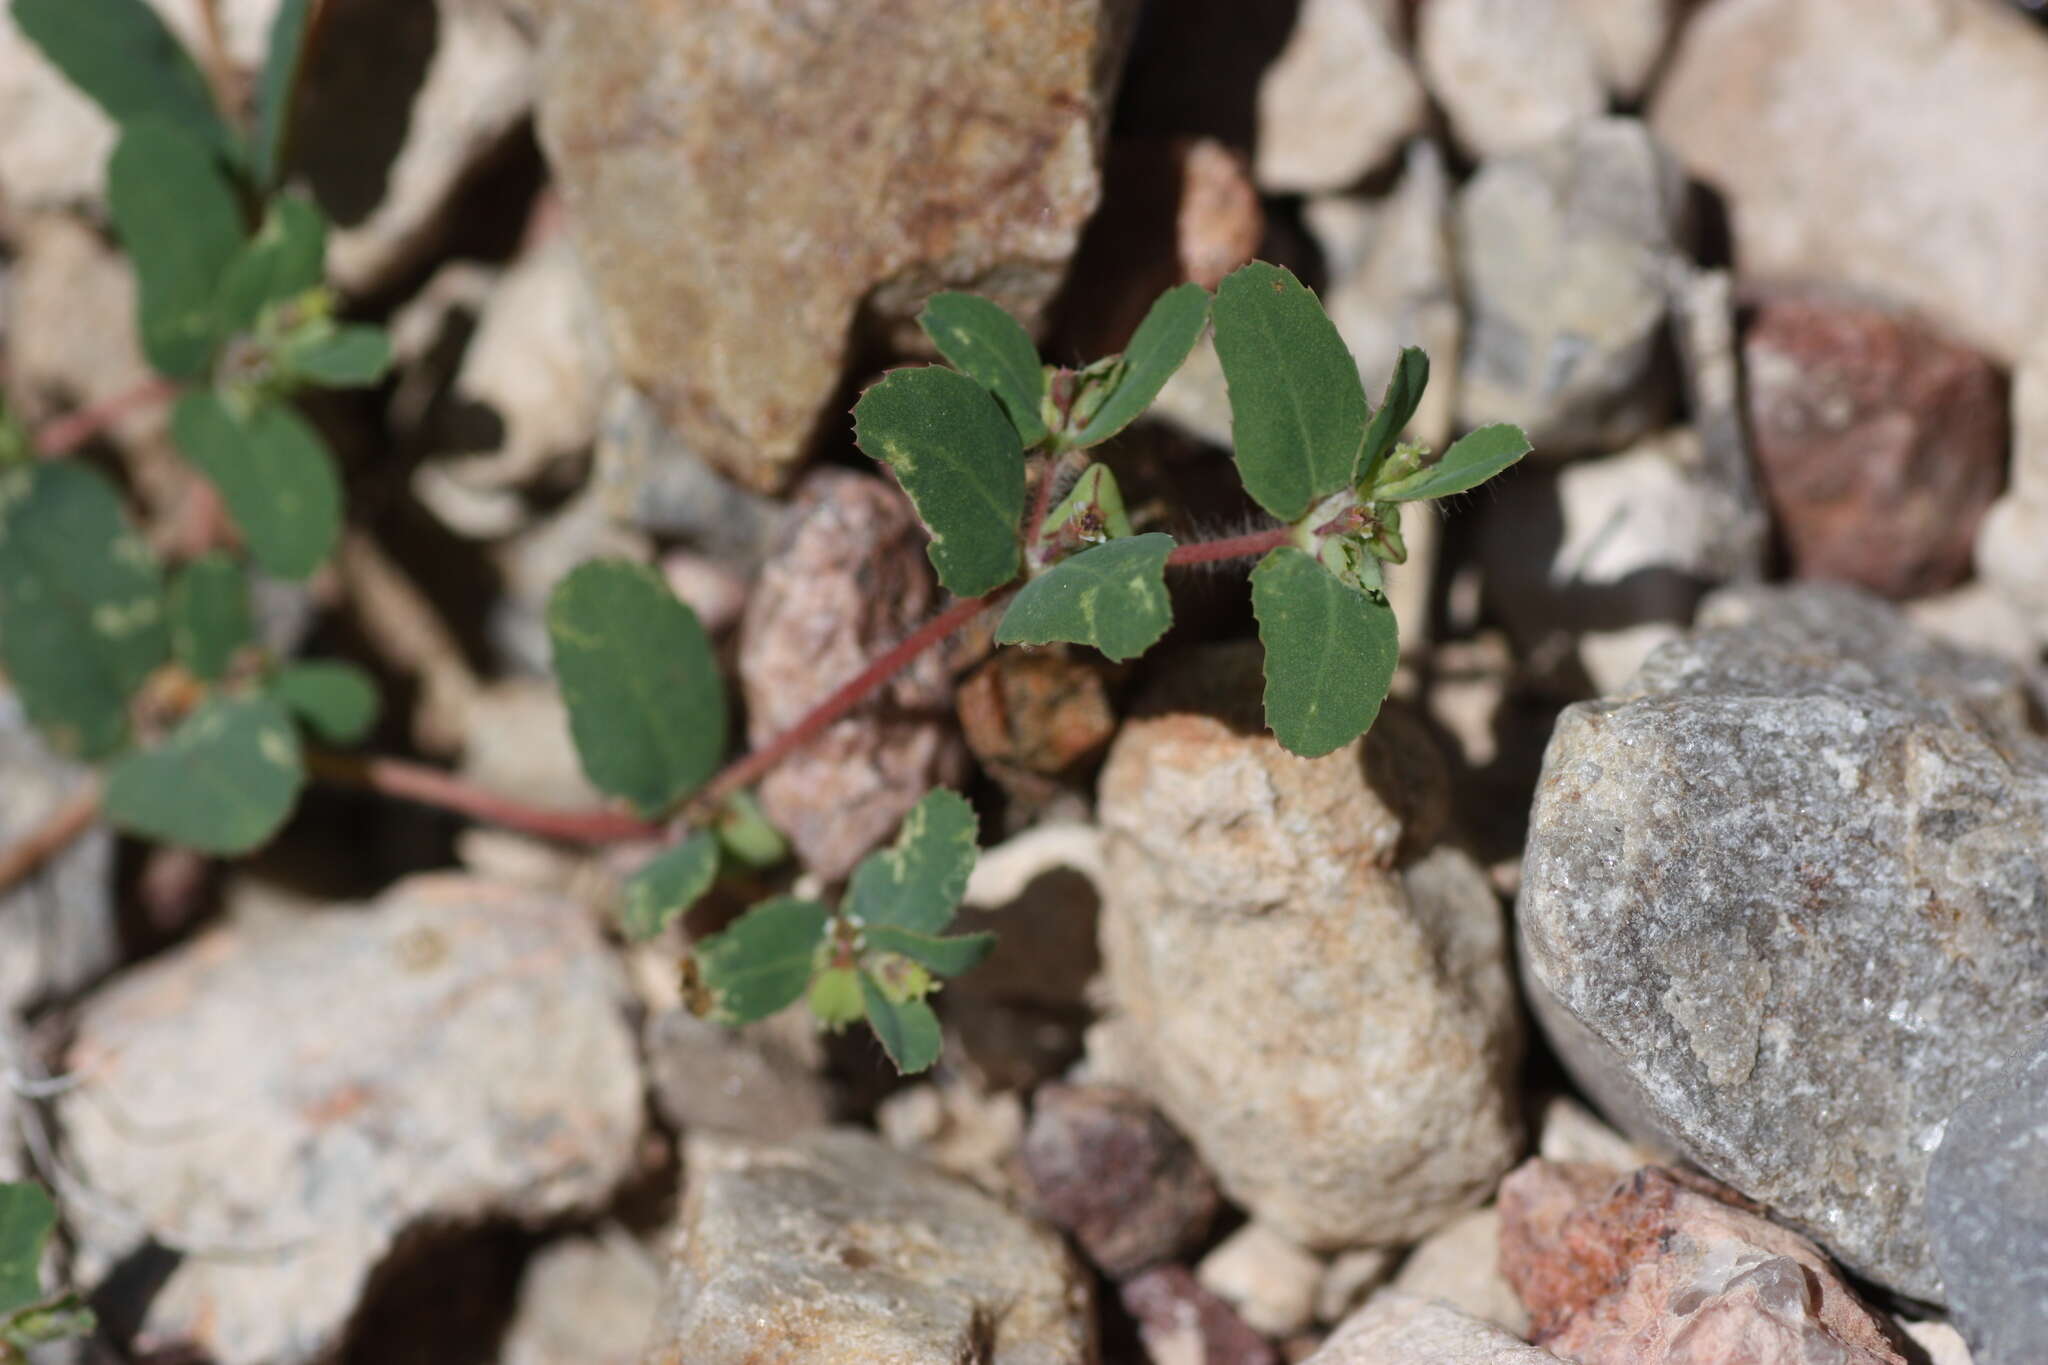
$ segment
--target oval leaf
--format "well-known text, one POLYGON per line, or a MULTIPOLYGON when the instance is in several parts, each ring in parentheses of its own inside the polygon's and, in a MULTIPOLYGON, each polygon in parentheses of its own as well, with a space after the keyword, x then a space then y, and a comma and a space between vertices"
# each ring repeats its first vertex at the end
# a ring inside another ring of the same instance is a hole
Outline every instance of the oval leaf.
POLYGON ((13 0, 10 19, 78 87, 122 127, 144 118, 159 119, 232 160, 236 154, 235 140, 216 110, 208 83, 183 46, 144 0, 13 0))
POLYGON ((1264 703, 1267 722, 1285 749, 1312 758, 1344 746, 1371 727, 1390 686, 1398 659, 1397 629, 1392 609, 1382 600, 1341 583, 1305 552, 1289 546, 1273 550, 1251 575, 1253 605, 1266 655, 1264 703))
POLYGON ((55 1205, 46 1191, 30 1182, 0 1182, 0 1319, 43 1300, 40 1274, 43 1249, 56 1220, 55 1205))
POLYGON ((1315 500, 1348 484, 1367 422, 1367 401, 1353 359, 1314 294, 1284 268, 1255 261, 1225 278, 1214 299, 1215 346, 1227 383, 1236 460, 1245 488, 1264 509, 1283 522, 1299 519, 1315 500))
POLYGON ((171 583, 168 601, 172 650, 180 662, 196 676, 209 682, 222 677, 234 655, 254 638, 247 579, 239 563, 224 552, 214 552, 184 566, 171 583))
POLYGON ((151 551, 127 523, 118 493, 103 477, 77 462, 47 462, 0 469, 0 659, 33 724, 61 751, 97 759, 117 748, 126 736, 128 699, 169 653, 160 572, 151 551))
POLYGON ((1084 430, 1071 436, 1069 444, 1078 447, 1094 446, 1117 434, 1146 410, 1175 371, 1184 363, 1208 321, 1211 299, 1199 284, 1185 283, 1167 291, 1154 303, 1124 352, 1124 369, 1113 390, 1089 420, 1084 430))
POLYGON ((742 1024, 771 1015, 805 995, 830 916, 823 905, 816 902, 780 896, 753 906, 727 929, 698 943, 694 955, 702 986, 712 994, 714 1015, 729 1023, 742 1024))
POLYGON ((1497 424, 1477 429, 1454 443, 1438 461, 1372 492, 1371 496, 1378 501, 1409 501, 1439 498, 1468 490, 1513 465, 1531 450, 1531 444, 1522 429, 1510 424, 1497 424))
POLYGON ((546 614, 555 665, 583 770, 600 790, 629 800, 643 816, 654 817, 707 779, 725 754, 727 714, 724 688, 709 639, 697 618, 653 569, 620 558, 585 562, 554 588, 546 614))
POLYGON ((1356 485, 1369 480, 1395 445, 1417 408, 1426 389, 1429 375, 1429 358, 1420 348, 1411 346, 1402 350, 1394 366, 1381 404, 1368 424, 1350 482, 1356 485))
POLYGON ((1016 577, 1021 563, 1018 529, 1025 503, 1025 475, 1022 446, 1015 428, 988 392, 966 376, 938 365, 894 371, 863 393, 854 410, 856 441, 864 453, 889 465, 930 533, 929 556, 944 587, 963 597, 980 596, 1016 577))
POLYGON ((375 723, 380 708, 376 684, 364 670, 352 664, 335 661, 308 661, 289 664, 279 670, 269 683, 269 693, 328 743, 347 745, 358 743, 375 723))
POLYGON ((252 135, 252 174, 259 188, 269 188, 281 178, 293 104, 306 49, 314 0, 282 0, 270 27, 267 54, 257 93, 254 129, 252 135))
POLYGON ((889 925, 925 934, 937 934, 950 922, 976 861, 978 822, 971 807, 959 794, 941 787, 928 792, 905 817, 893 847, 865 857, 852 876, 842 909, 863 928, 889 925))
POLYGON ((137 277, 139 329, 145 353, 156 370, 174 379, 196 379, 206 373, 227 327, 217 306, 223 279, 243 248, 244 230, 235 194, 208 147, 167 124, 145 119, 126 130, 108 164, 108 208, 115 227, 134 263, 137 277))
POLYGON ((720 841, 715 833, 703 830, 658 855, 630 879, 624 889, 620 912, 622 929, 629 940, 642 941, 652 937, 689 910, 712 886, 719 867, 720 841))
POLYGON ((214 697, 185 719, 160 746, 123 757, 108 770, 103 809, 114 825, 141 837, 213 854, 242 854, 266 842, 288 818, 304 779, 298 736, 283 706, 266 697, 237 698, 214 697))
POLYGON ((262 403, 244 420, 217 393, 205 391, 186 395, 174 410, 172 428, 178 448, 215 484, 258 565, 283 578, 302 579, 310 575, 332 551, 341 527, 342 490, 332 457, 320 435, 293 410, 277 403, 262 403))
POLYGON ((217 305, 225 330, 251 329, 266 307, 299 296, 323 283, 327 232, 326 218, 311 202, 294 194, 275 197, 259 231, 243 248, 222 277, 217 305))
POLYGON ((1040 412, 1045 390, 1044 371, 1034 342, 1022 326, 1005 310, 985 298, 956 291, 932 294, 918 318, 920 325, 944 359, 988 390, 1008 416, 1024 447, 1034 446, 1045 439, 1047 431, 1040 412))
POLYGON ((338 388, 371 386, 381 381, 390 368, 392 358, 388 339, 383 329, 362 323, 336 327, 329 324, 280 348, 276 359, 280 370, 292 378, 321 387, 338 388))
POLYGON ((988 932, 951 936, 926 935, 890 926, 882 926, 864 930, 867 947, 880 951, 897 953, 910 958, 939 976, 948 977, 960 974, 979 964, 995 946, 996 935, 988 932))
POLYGON ((935 1013, 923 999, 892 1001, 869 975, 863 973, 860 978, 861 992, 870 1026, 900 1074, 912 1074, 924 1071, 936 1061, 941 1048, 941 1032, 935 1013))
POLYGON ((998 626, 994 639, 1000 644, 1065 642, 1093 646, 1111 660, 1120 661, 1141 655, 1161 638, 1172 621, 1171 603, 1164 582, 1164 568, 1175 543, 1168 534, 1150 533, 1091 547, 1065 559, 1027 584, 1014 598, 998 626))

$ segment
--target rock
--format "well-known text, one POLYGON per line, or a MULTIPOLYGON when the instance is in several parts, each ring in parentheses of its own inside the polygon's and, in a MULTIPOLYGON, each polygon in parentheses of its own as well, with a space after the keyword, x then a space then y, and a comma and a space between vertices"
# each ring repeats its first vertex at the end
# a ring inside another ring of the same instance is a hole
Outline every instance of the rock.
POLYGON ((1213 292, 1223 278, 1255 257, 1265 226, 1265 213, 1242 157, 1214 139, 1199 138, 1176 145, 1174 159, 1179 171, 1180 192, 1174 224, 1175 260, 1181 276, 1213 292))
POLYGON ((985 1092, 969 1081, 946 1075, 937 1082, 901 1088, 883 1100, 876 1113, 876 1126, 892 1147, 922 1159, 938 1169, 967 1180, 1009 1204, 1018 1202, 1018 1155, 1025 1128, 1024 1104, 1018 1094, 985 1092))
POLYGON ((1258 651, 1230 645, 1184 657, 1147 717, 1126 722, 1101 777, 1099 803, 1107 860, 1101 943, 1114 1006, 1105 1055, 1125 1058, 1114 1079, 1145 1092, 1191 1140, 1228 1195, 1274 1229, 1312 1251, 1401 1244, 1426 1233, 1483 1196, 1520 1147, 1511 1083, 1521 1044, 1497 905, 1480 869, 1463 853, 1441 842, 1447 797, 1442 759, 1406 713, 1389 706, 1363 743, 1314 761, 1287 755, 1257 721, 1258 651))
POLYGON ((1537 1155, 1549 1162, 1599 1165, 1630 1171, 1642 1165, 1667 1163, 1670 1157, 1644 1144, 1632 1141, 1617 1133, 1575 1100, 1558 1094, 1544 1104, 1538 1126, 1537 1155))
MULTIPOLYGON (((1900 604, 1907 621, 1931 638, 1962 650, 1993 655, 2024 669, 2037 668, 2041 657, 2034 622, 2000 589, 1978 577, 1953 590, 1900 604)), ((2036 691, 2045 680, 2036 677, 2036 691)))
POLYGON ((1893 312, 1854 303, 1782 295, 1761 305, 1744 341, 1749 414, 1756 460, 1796 575, 1852 582, 1894 599, 1918 596, 1953 586, 1967 574, 1977 528, 2002 483, 2007 439, 2003 385, 1985 357, 1893 312))
POLYGON ((1907 1337, 1925 1353, 1927 1365, 1973 1365, 1973 1358, 1961 1334, 1949 1323, 1932 1321, 1920 1322, 1901 1320, 1899 1324, 1907 1337))
POLYGON ((772 1359, 782 1365, 946 1365, 971 1359, 994 1365, 1095 1365, 1089 1282, 1053 1233, 1028 1221, 972 1188, 892 1150, 868 1134, 842 1128, 780 1142, 748 1143, 713 1137, 691 1138, 684 1158, 688 1182, 656 1334, 643 1365, 731 1365, 772 1359))
POLYGON ((612 520, 661 537, 686 541, 699 551, 728 566, 756 568, 771 548, 786 512, 782 504, 746 490, 716 472, 666 426, 651 402, 628 385, 616 384, 605 403, 601 420, 592 483, 612 520))
POLYGON ((787 1137, 826 1125, 831 1115, 831 1093, 822 1077, 823 1055, 807 1019, 792 1027, 779 1016, 737 1030, 676 1008, 650 1015, 643 1031, 643 1045, 656 1106, 667 1121, 682 1132, 722 1132, 764 1140, 787 1137))
POLYGON ((1638 121, 1604 117, 1577 125, 1555 138, 1485 163, 1459 193, 1456 216, 1461 279, 1469 313, 1459 394, 1460 425, 1512 420, 1526 428, 1540 455, 1614 450, 1662 424, 1670 410, 1669 386, 1658 381, 1656 362, 1664 341, 1670 271, 1687 234, 1685 180, 1677 163, 1638 121))
POLYGON ((1239 1318, 1226 1301, 1204 1288, 1183 1266, 1163 1264, 1124 1282, 1119 1290, 1124 1308, 1138 1321, 1141 1340, 1152 1365, 1279 1365, 1281 1357, 1272 1345, 1239 1318))
POLYGON ((1774 550, 1769 508, 1758 480, 1745 417, 1737 342, 1734 288, 1730 271, 1698 269, 1683 261, 1673 261, 1666 275, 1671 287, 1672 332, 1690 425, 1699 435, 1701 450, 1700 468, 1717 501, 1710 555, 1718 580, 1743 583, 1762 581, 1771 567, 1774 550))
POLYGON ((1678 0, 1565 0, 1567 11, 1589 45, 1602 82, 1612 94, 1625 101, 1635 102, 1645 91, 1669 43, 1677 20, 1678 0))
POLYGON ((1748 1365, 1904 1365, 1897 1332, 1860 1302, 1813 1244, 1757 1215, 1723 1201, 1708 1181, 1650 1166, 1621 1179, 1610 1167, 1559 1165, 1535 1158, 1510 1175, 1502 1187, 1502 1266, 1533 1314, 1531 1340, 1577 1365, 1696 1365, 1739 1360, 1748 1365))
POLYGON ((1303 1365, 1464 1365, 1548 1365, 1558 1357, 1523 1342, 1489 1323, 1468 1316, 1450 1305, 1411 1294, 1395 1292, 1379 1296, 1343 1324, 1303 1365))
POLYGON ((1426 82, 1446 111, 1458 139, 1477 158, 1487 158, 1549 142, 1574 125, 1603 113, 1607 102, 1601 79, 1601 56, 1574 17, 1574 0, 1432 0, 1421 9, 1416 43, 1426 82))
POLYGON ((517 1306, 498 1356, 500 1365, 637 1365, 659 1305, 662 1283, 656 1259, 621 1229, 611 1228, 599 1237, 571 1237, 544 1248, 530 1262, 520 1284, 517 1306))
POLYGON ((1370 1248, 1337 1254, 1327 1265, 1316 1291, 1314 1315, 1317 1322, 1332 1325, 1338 1324, 1364 1302, 1367 1296, 1385 1282, 1399 1258, 1397 1253, 1385 1248, 1370 1248))
POLYGON ((1070 1234, 1083 1251, 1109 1278, 1120 1279, 1193 1250, 1205 1235, 1220 1203, 1214 1182, 1185 1138, 1159 1113, 1135 1093, 1115 1086, 1050 1084, 1037 1089, 1020 1152, 1029 1196, 1046 1218, 1070 1234))
POLYGON ((1394 1292, 1447 1303, 1470 1317, 1499 1327, 1517 1337, 1527 1337, 1530 1318, 1519 1297, 1500 1269, 1500 1212, 1495 1206, 1468 1211, 1420 1243, 1403 1262, 1391 1285, 1394 1292))
POLYGON ((969 675, 956 692, 956 708, 969 750, 1006 788, 1023 795, 1052 789, 1050 781, 1100 753, 1114 733, 1117 717, 1109 697, 1107 670, 1098 659, 1080 657, 1078 651, 1050 650, 1001 650, 969 675))
MULTIPOLYGON (((63 1000, 111 970, 122 959, 114 882, 115 837, 109 827, 96 820, 49 858, 35 874, 0 892, 0 1028, 34 1008, 63 1000)), ((53 753, 29 725, 16 695, 0 688, 0 850, 12 850, 93 781, 89 768, 53 753)), ((12 1124, 0 1126, 0 1138, 11 1142, 12 1124)))
POLYGON ((1922 1221, 1925 1172, 1944 1120, 1981 1077, 1999 1069, 2015 1032, 2048 1020, 2048 971, 2038 907, 2048 892, 2048 746, 2029 728, 2027 692, 2010 667, 1919 638, 1890 608, 1849 588, 1812 586, 1726 592, 1703 606, 1695 634, 1658 652, 1620 696, 1567 709, 1553 734, 1534 808, 1518 912, 1525 981, 1537 1016, 1580 1085, 1628 1132, 1664 1144, 1810 1234, 1859 1275, 1931 1302, 1942 1296, 1922 1221))
MULTIPOLYGON (((825 469, 804 482, 784 530, 750 597, 741 628, 737 670, 747 703, 749 741, 757 747, 769 741, 931 616, 939 601, 925 554, 926 535, 900 492, 877 478, 825 469)), ((892 835, 901 818, 926 791, 951 779, 960 764, 959 746, 941 721, 951 696, 947 671, 936 653, 927 653, 881 692, 771 772, 758 787, 763 810, 813 872, 829 881, 844 878, 866 852, 892 835)))
POLYGON ((567 709, 559 687, 539 677, 514 677, 486 684, 470 699, 465 710, 466 734, 460 771, 464 778, 482 789, 525 802, 568 810, 596 808, 606 799, 587 780, 570 731, 567 709))
POLYGON ((1209 1252, 1196 1267, 1197 1282, 1232 1306, 1247 1325, 1267 1337, 1280 1338, 1303 1332, 1314 1322, 1316 1294, 1323 1275, 1323 1263, 1265 1225, 1253 1221, 1238 1229, 1209 1252))
POLYGON ((0 8, 0 201, 10 214, 71 207, 97 201, 100 197, 106 159, 114 147, 114 130, 94 103, 67 80, 13 24, 10 1, 0 8))
POLYGON ((1927 1231, 1956 1322, 1967 1338, 1977 1365, 2018 1365, 2038 1355, 2048 1333, 2048 1157, 2048 1031, 2039 1032, 2004 1064, 1988 1071, 1983 1082, 1949 1118, 1927 1174, 1927 1231))
POLYGON ((625 1017, 626 983, 579 906, 451 875, 407 880, 367 908, 219 929, 130 971, 86 1001, 66 1066, 84 1079, 58 1102, 58 1116, 79 1178, 103 1197, 77 1206, 83 1284, 153 1240, 188 1252, 140 1313, 139 1350, 181 1340, 220 1362, 306 1362, 331 1356, 374 1272, 408 1233, 489 1219, 537 1223, 600 1206, 632 1167, 642 1127, 641 1084, 625 1017))
POLYGON ((1302 0, 1284 47, 1262 74, 1258 85, 1254 171, 1260 189, 1278 194, 1336 190, 1352 185, 1385 161, 1408 138, 1422 131, 1428 114, 1428 99, 1371 0, 1302 0))
POLYGON ((2014 370, 2011 398, 2012 445, 2007 492, 1993 505, 1982 524, 1975 546, 1976 571, 2026 620, 2034 651, 2048 641, 2048 336, 2014 370))
POLYGON ((1128 0, 1061 0, 1051 7, 1008 0, 893 0, 888 5, 804 10, 757 0, 738 11, 658 0, 617 4, 548 4, 543 26, 540 131, 607 313, 622 370, 651 394, 684 441, 724 471, 760 489, 784 482, 836 395, 855 317, 865 308, 887 323, 907 322, 935 288, 970 288, 1031 319, 1050 300, 1097 200, 1102 135, 1135 4, 1128 0), (735 222, 774 226, 772 233, 732 230, 735 222))
POLYGON ((608 503, 598 489, 586 487, 550 513, 490 546, 489 560, 498 575, 497 592, 483 624, 486 641, 506 671, 552 680, 552 642, 546 627, 545 610, 554 588, 574 567, 599 556, 619 557, 644 562, 653 558, 650 537, 611 518, 608 503))
POLYGON ((1744 277, 1845 284, 1911 307, 2005 363, 2017 362, 2048 316, 2048 260, 2039 249, 2039 206, 2048 196, 2048 44, 2022 14, 1994 0, 1905 0, 1876 9, 1857 0, 1713 0, 1688 23, 1658 88, 1651 121, 1690 173, 1719 191, 1728 204, 1737 261, 1744 277))

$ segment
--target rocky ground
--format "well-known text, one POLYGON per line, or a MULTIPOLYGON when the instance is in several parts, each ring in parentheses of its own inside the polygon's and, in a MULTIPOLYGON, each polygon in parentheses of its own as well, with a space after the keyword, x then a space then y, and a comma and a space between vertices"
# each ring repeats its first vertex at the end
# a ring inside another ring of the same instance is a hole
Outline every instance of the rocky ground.
MULTIPOLYGON (((973 794, 987 844, 966 917, 1002 935, 992 959, 937 997, 948 1037, 931 1076, 899 1084, 867 1036, 821 1037, 795 1014, 729 1033, 682 1008, 673 939, 627 950, 611 925, 620 858, 571 852, 371 798, 318 795, 264 856, 228 867, 89 834, 0 901, 1 1171, 54 1184, 67 1232, 52 1272, 91 1291, 103 1330, 51 1361, 569 1365, 1481 1365, 2038 1365, 2048 1321, 2048 26, 2005 0, 1032 0, 745 1, 335 0, 308 81, 301 169, 340 225, 332 266, 352 312, 391 324, 401 364, 383 390, 315 413, 348 464, 353 529, 329 573, 264 599, 265 631, 375 666, 394 700, 378 742, 551 805, 591 805, 550 683, 541 603, 565 569, 600 552, 655 560, 721 641, 757 743, 942 605, 906 503, 850 445, 855 388, 918 345, 911 318, 935 286, 978 289, 1028 318, 1062 360, 1114 350, 1159 289, 1266 257, 1316 285, 1375 392, 1401 344, 1434 356, 1420 439, 1511 419, 1537 444, 1513 475, 1410 529, 1398 698, 1355 749, 1302 761, 1260 731, 1250 614, 1212 575, 1180 583, 1175 635, 1133 670, 1073 649, 935 654, 766 783, 760 798, 812 880, 837 880, 936 782, 973 794)), ((134 388, 133 277, 104 230, 105 123, 0 20, 0 346, 10 404, 42 421, 134 388)), ((1220 370, 1206 343, 1111 459, 1139 516, 1172 530, 1242 528, 1220 370)), ((94 448, 160 531, 194 494, 158 409, 136 408, 94 448)), ((0 691, 0 846, 35 827, 78 783, 0 691)), ((253 70, 275 0, 221 0, 224 57, 253 70)), ((151 0, 196 44, 199 4, 151 0)))

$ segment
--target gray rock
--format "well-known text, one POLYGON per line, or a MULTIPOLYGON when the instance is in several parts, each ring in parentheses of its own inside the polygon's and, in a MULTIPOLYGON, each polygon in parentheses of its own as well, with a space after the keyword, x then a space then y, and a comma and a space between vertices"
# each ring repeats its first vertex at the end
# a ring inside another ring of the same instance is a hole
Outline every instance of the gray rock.
POLYGON ((1558 1358, 1513 1336, 1490 1323, 1470 1317, 1446 1303, 1398 1291, 1390 1291, 1376 1297, 1344 1323, 1303 1365, 1490 1365, 1554 1365, 1558 1358))
POLYGON ((2003 1057, 2015 1032, 2048 1019, 2048 863, 2048 748, 2030 728, 2022 681, 2009 666, 1924 640, 1891 609, 1850 589, 1733 590, 1707 602, 1695 635, 1656 653, 1623 695, 1567 710, 1552 737, 1533 815, 1518 915, 1525 976, 1538 1017, 1580 1083, 1630 1132, 1671 1147, 1815 1237, 1849 1267, 1891 1288, 1934 1301, 1942 1294, 1922 1220, 1925 1173, 1948 1113, 2003 1057))
POLYGON ((665 538, 682 540, 723 563, 753 568, 765 557, 783 517, 781 504, 746 490, 712 469, 666 425, 653 403, 627 384, 615 385, 602 410, 592 481, 613 520, 665 538))
MULTIPOLYGON (((114 838, 107 826, 96 821, 24 881, 0 893, 0 1019, 12 1019, 31 1008, 68 996, 113 968, 119 962, 120 946, 113 883, 114 838)), ((14 694, 0 688, 0 849, 9 849, 36 830, 92 778, 89 769, 51 752, 29 725, 14 694)))
POLYGON ((1259 78, 1253 171, 1260 189, 1276 194, 1340 189, 1354 183, 1391 156, 1405 139, 1423 129, 1428 113, 1428 100, 1398 45, 1369 0, 1303 0, 1285 46, 1259 78))
POLYGON ((820 1074, 822 1059, 806 1019, 804 1033, 792 1039, 792 1030, 778 1018, 735 1029, 677 1008, 650 1014, 642 1035, 655 1101, 664 1117, 679 1130, 724 1132, 763 1139, 787 1136, 826 1124, 831 1115, 831 1092, 820 1074))
POLYGON ((1487 162, 1459 194, 1457 212, 1460 268, 1469 311, 1458 414, 1463 425, 1509 420, 1524 425, 1541 456, 1613 449, 1655 428, 1671 410, 1669 386, 1652 382, 1668 309, 1668 275, 1686 234, 1685 183, 1679 165, 1639 121, 1604 117, 1579 124, 1548 142, 1487 162))
POLYGON ((516 1308, 499 1353, 499 1365, 637 1365, 658 1309, 662 1285, 657 1259, 623 1230, 613 1226, 597 1237, 570 1237, 546 1247, 532 1258, 521 1281, 516 1308))
POLYGON ((86 1001, 66 1066, 84 1080, 57 1105, 77 1175, 102 1197, 80 1205, 80 1259, 86 1284, 135 1251, 146 1237, 186 1253, 145 1309, 140 1347, 187 1341, 224 1365, 283 1365, 331 1356, 372 1274, 409 1232, 495 1217, 536 1223, 601 1205, 632 1167, 643 1123, 641 1084, 625 1016, 627 985, 588 916, 576 904, 453 876, 405 881, 371 906, 220 929, 119 978, 86 1001))
POLYGON ((643 1359, 645 1365, 731 1365, 770 1360, 786 1365, 954 1365, 970 1360, 993 1365, 1092 1365, 1097 1360, 1088 1279, 1054 1233, 1012 1212, 987 1196, 856 1130, 839 1129, 782 1142, 748 1143, 725 1138, 693 1137, 684 1156, 688 1182, 657 1331, 643 1359))
POLYGON ((1984 1082, 1950 1117, 1927 1174, 1927 1220, 1929 1237, 1953 1313, 1979 1365, 2018 1365, 2038 1359, 2048 1336, 2048 1033, 2038 1034, 2003 1065, 1989 1070, 1984 1082))
POLYGON ((1459 141, 1478 157, 1488 157, 1547 142, 1577 123, 1602 113, 1607 105, 1600 72, 1601 58, 1588 34, 1576 21, 1570 0, 1433 0, 1420 11, 1417 46, 1428 85, 1446 110, 1459 141))

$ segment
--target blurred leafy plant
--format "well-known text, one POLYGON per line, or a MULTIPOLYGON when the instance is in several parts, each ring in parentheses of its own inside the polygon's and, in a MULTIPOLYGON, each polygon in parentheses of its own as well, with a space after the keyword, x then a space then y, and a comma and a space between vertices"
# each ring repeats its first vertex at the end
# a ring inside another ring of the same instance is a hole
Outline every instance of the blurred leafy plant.
POLYGON ((25 1182, 0 1182, 0 1365, 24 1365, 30 1347, 90 1334, 95 1328, 94 1314, 71 1292, 45 1293, 42 1287, 41 1268, 44 1252, 57 1215, 50 1197, 40 1186, 25 1182))

